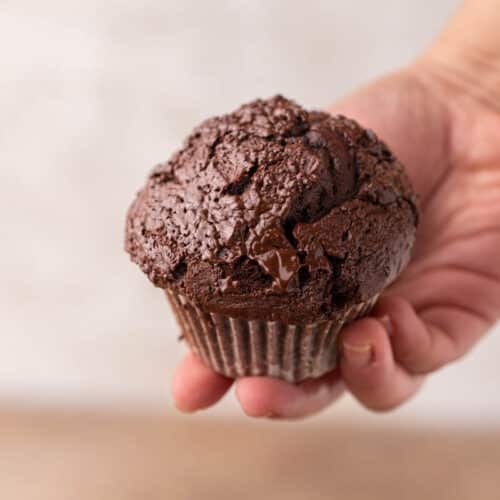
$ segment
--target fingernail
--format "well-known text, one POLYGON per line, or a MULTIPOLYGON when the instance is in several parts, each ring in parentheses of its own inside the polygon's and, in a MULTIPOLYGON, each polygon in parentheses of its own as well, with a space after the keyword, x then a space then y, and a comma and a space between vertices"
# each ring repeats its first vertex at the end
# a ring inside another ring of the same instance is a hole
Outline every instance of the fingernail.
POLYGON ((370 344, 352 344, 345 342, 343 344, 343 354, 348 363, 355 367, 359 368, 363 367, 368 366, 371 360, 372 356, 372 348, 370 344))
POLYGON ((380 317, 376 317, 376 318, 383 326, 387 333, 389 337, 393 335, 394 334, 394 330, 392 322, 389 316, 385 315, 380 317))

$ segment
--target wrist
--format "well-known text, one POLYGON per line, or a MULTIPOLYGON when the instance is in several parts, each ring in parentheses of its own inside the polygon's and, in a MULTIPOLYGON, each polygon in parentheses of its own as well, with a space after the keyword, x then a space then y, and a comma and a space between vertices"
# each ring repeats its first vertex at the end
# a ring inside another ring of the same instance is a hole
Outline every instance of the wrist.
POLYGON ((455 16, 433 44, 416 62, 417 67, 423 68, 430 73, 467 92, 500 107, 500 0, 466 0, 455 16))

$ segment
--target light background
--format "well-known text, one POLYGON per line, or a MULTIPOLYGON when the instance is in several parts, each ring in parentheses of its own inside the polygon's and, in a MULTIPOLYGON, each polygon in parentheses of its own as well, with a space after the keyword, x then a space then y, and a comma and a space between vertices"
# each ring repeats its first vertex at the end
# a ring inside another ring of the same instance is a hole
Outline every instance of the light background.
MULTIPOLYGON (((459 3, 455 0, 424 2, 412 0, 348 1, 184 1, 164 0, 120 1, 4 1, 0 2, 0 390, 0 401, 26 404, 94 406, 141 410, 172 410, 168 386, 175 365, 185 348, 176 341, 178 333, 161 292, 153 287, 123 253, 122 240, 125 210, 152 165, 167 158, 196 123, 212 114, 229 111, 244 101, 280 92, 311 108, 325 106, 364 81, 406 63, 427 45, 459 3)), ((371 416, 348 398, 324 414, 323 418, 353 418, 372 423, 473 425, 500 422, 500 332, 497 328, 469 357, 434 376, 418 398, 392 416, 371 416)), ((231 396, 209 414, 240 414, 231 396)))

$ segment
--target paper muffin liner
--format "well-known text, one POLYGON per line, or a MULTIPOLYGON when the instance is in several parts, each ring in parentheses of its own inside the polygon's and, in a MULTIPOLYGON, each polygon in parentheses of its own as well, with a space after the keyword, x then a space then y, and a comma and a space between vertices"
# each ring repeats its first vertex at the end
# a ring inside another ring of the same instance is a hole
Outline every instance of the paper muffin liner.
POLYGON ((337 336, 342 327, 349 322, 368 314, 378 298, 378 294, 366 302, 356 304, 349 308, 342 314, 331 320, 301 325, 294 325, 276 321, 249 320, 230 317, 222 314, 205 312, 180 294, 167 289, 166 294, 181 327, 184 338, 193 352, 207 365, 217 372, 231 378, 243 376, 268 376, 280 378, 295 384, 305 379, 320 377, 336 367, 338 355, 337 336))

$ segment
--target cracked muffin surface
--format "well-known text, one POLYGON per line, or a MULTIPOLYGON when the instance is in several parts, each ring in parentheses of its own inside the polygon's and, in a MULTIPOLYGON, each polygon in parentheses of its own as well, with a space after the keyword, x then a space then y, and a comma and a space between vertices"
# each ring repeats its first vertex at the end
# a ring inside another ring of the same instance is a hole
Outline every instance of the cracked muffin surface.
POLYGON ((169 161, 154 168, 128 211, 125 247, 133 259, 157 287, 175 290, 206 310, 243 318, 302 324, 329 319, 349 306, 368 300, 389 284, 408 262, 415 237, 418 214, 416 197, 402 166, 375 134, 347 118, 314 111, 310 113, 281 95, 270 99, 252 101, 229 114, 209 119, 194 129, 182 148, 169 161))

